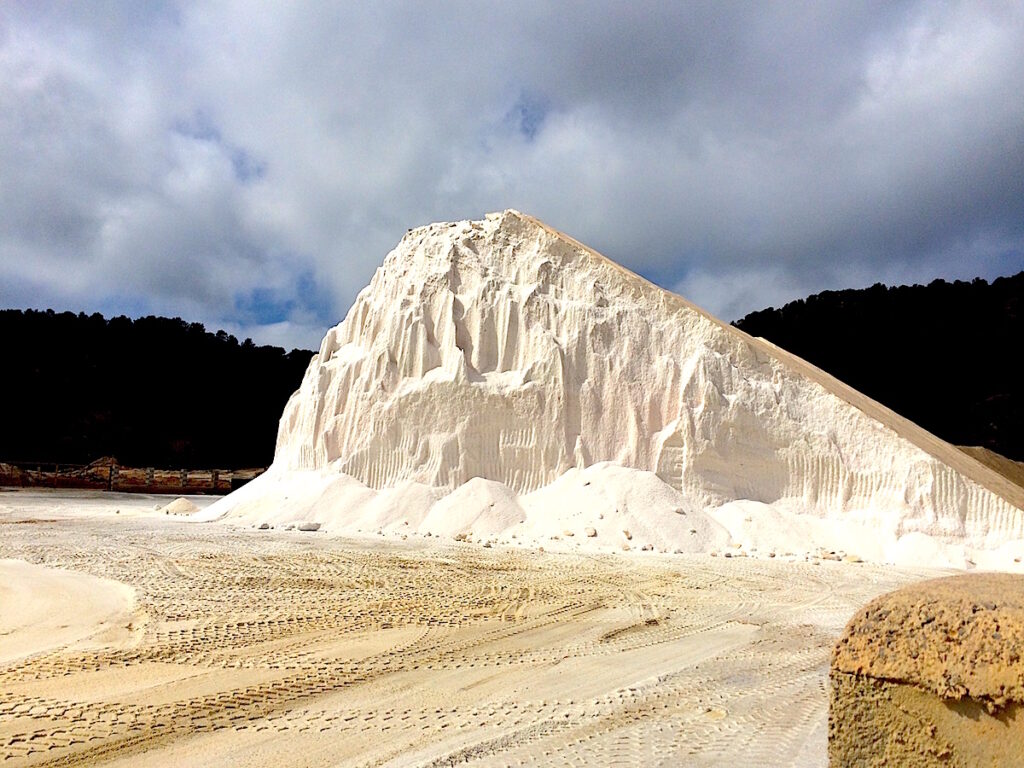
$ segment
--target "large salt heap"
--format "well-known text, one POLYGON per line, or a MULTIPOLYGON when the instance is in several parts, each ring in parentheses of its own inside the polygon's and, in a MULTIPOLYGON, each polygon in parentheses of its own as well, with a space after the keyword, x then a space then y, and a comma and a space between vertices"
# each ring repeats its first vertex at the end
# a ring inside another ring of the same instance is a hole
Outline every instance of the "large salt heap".
MULTIPOLYGON (((273 468, 258 486, 217 506, 215 514, 252 507, 259 495, 290 477, 355 479, 362 495, 348 506, 361 509, 376 489, 418 498, 412 527, 437 516, 438 498, 478 477, 504 487, 507 493, 488 487, 488 504, 504 511, 485 525, 490 534, 561 512, 562 501, 543 513, 534 493, 576 469, 619 466, 653 473, 674 490, 672 504, 698 516, 711 509, 735 537, 755 536, 759 516, 801 516, 859 526, 897 539, 913 533, 974 547, 992 547, 1024 536, 1024 492, 981 464, 801 360, 725 324, 532 218, 511 210, 474 221, 430 225, 409 231, 358 297, 344 321, 329 332, 282 416, 273 468)), ((310 490, 300 505, 325 505, 320 491, 310 490)))

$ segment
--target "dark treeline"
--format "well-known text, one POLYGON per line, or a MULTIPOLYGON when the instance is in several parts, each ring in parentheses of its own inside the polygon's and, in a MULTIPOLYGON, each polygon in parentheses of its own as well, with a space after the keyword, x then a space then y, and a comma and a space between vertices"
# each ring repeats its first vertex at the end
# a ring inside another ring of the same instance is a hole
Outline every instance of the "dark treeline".
POLYGON ((751 335, 760 336, 801 357, 953 444, 983 446, 1014 460, 1024 460, 1024 381, 1018 373, 1024 341, 1024 271, 1014 276, 999 278, 989 284, 980 278, 968 283, 937 280, 926 286, 887 287, 879 284, 867 289, 823 292, 778 308, 769 308, 748 315, 734 324, 751 335))
MULTIPOLYGON (((125 465, 179 468, 234 468, 266 466, 272 459, 278 421, 288 396, 297 389, 312 352, 257 345, 177 318, 144 317, 140 319, 42 311, 0 310, 0 335, 4 349, 0 393, 8 410, 0 436, 0 461, 84 463, 112 455, 125 465)), ((763 337, 805 359, 955 445, 981 445, 1016 460, 1024 460, 1024 381, 1016 374, 1024 332, 1024 274, 994 280, 891 287, 879 284, 867 289, 823 292, 788 304, 751 313, 734 324, 751 335, 763 337)))
POLYGON ((41 311, 0 310, 0 337, 3 341, 4 372, 0 379, 0 395, 8 408, 0 434, 0 461, 86 463, 110 455, 126 466, 180 468, 236 468, 266 466, 272 460, 278 421, 288 397, 297 389, 312 352, 245 343, 224 332, 208 333, 201 324, 159 317, 130 318, 41 311))

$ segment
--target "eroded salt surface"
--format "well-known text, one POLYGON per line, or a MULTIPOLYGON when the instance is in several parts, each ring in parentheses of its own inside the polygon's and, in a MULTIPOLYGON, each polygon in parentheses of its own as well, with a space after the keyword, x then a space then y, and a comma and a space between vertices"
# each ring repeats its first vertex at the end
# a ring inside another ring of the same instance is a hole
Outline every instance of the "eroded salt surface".
POLYGON ((200 519, 225 517, 242 523, 284 525, 317 520, 325 531, 417 533, 553 547, 799 553, 825 549, 879 561, 964 566, 985 556, 998 567, 1012 567, 1024 537, 1024 491, 959 451, 817 369, 759 339, 753 339, 526 215, 510 211, 476 220, 411 229, 357 298, 345 320, 328 333, 282 417, 274 464, 267 474, 203 512, 200 519))

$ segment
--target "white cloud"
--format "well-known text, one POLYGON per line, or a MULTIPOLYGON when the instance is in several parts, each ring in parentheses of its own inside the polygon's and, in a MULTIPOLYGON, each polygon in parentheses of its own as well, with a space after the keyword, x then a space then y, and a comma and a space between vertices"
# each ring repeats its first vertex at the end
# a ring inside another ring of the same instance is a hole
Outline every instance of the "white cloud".
POLYGON ((620 4, 574 6, 382 3, 255 6, 239 2, 55 5, 17 2, 0 6, 0 305, 177 314, 262 341, 312 338, 340 316, 406 227, 509 207, 524 209, 726 317, 820 289, 898 279, 986 275, 1024 268, 1024 111, 1021 5, 921 2, 840 7, 620 4))

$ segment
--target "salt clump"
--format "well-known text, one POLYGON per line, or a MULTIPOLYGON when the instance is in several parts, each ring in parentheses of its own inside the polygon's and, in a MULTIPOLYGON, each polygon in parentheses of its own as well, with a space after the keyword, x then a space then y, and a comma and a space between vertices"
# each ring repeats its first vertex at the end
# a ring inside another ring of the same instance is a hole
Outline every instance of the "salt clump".
POLYGON ((157 507, 157 511, 162 511, 166 514, 183 515, 189 515, 195 513, 199 510, 198 506, 188 499, 184 497, 179 497, 163 507, 157 507))
POLYGON ((485 536, 499 533, 525 521, 525 513, 515 493, 503 484, 477 477, 470 480, 434 504, 419 527, 437 534, 447 535, 470 534, 485 536))
POLYGON ((907 534, 933 538, 937 546, 993 548, 1024 537, 1024 492, 965 454, 792 355, 721 322, 529 216, 510 210, 478 220, 410 229, 357 298, 343 323, 329 331, 281 420, 274 464, 268 472, 202 514, 278 523, 322 519, 324 530, 396 530, 486 536, 515 533, 518 543, 569 539, 574 547, 619 547, 628 528, 634 549, 711 551, 730 541, 779 551, 854 537, 872 560, 940 557, 907 534))

